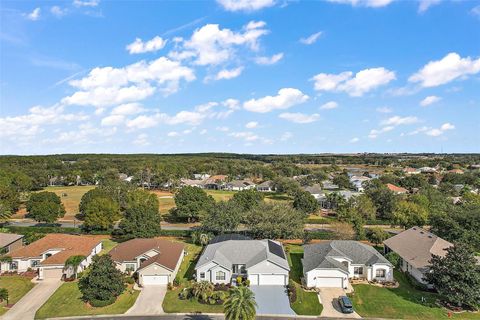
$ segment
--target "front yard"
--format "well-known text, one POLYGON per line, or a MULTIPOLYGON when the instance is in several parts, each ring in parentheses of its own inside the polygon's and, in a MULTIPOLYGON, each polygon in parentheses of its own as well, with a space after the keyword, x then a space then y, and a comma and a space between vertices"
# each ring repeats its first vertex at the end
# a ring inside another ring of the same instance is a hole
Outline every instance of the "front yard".
POLYGON ((304 290, 301 286, 301 279, 303 275, 303 268, 301 260, 303 256, 303 250, 302 246, 298 245, 287 245, 288 255, 288 259, 291 270, 290 271, 290 278, 296 288, 297 298, 295 302, 291 304, 291 308, 299 315, 320 315, 324 307, 319 303, 318 297, 316 292, 309 292, 304 290))
MULTIPOLYGON (((0 288, 5 288, 8 290, 9 298, 9 304, 14 304, 18 301, 33 288, 35 284, 31 282, 31 278, 20 276, 14 275, 10 276, 6 275, 4 276, 0 276, 0 288)), ((6 300, 0 304, 0 315, 4 314, 8 310, 6 307, 6 300)))
MULTIPOLYGON (((404 274, 400 272, 396 271, 395 278, 401 285, 397 288, 384 288, 366 284, 362 284, 354 285, 354 293, 351 298, 354 305, 354 309, 363 317, 399 318, 404 319, 449 319, 447 310, 436 306, 434 303, 437 298, 437 294, 420 291, 413 287, 408 283, 404 274)), ((457 319, 480 319, 480 313, 462 313, 460 314, 455 314, 450 318, 457 319)))
POLYGON ((130 286, 118 297, 116 302, 108 306, 95 308, 90 306, 81 299, 82 295, 78 287, 78 282, 66 282, 60 286, 57 290, 37 312, 35 316, 36 319, 42 319, 56 317, 81 316, 89 315, 112 314, 123 314, 134 304, 140 292, 140 291, 135 290, 130 286))

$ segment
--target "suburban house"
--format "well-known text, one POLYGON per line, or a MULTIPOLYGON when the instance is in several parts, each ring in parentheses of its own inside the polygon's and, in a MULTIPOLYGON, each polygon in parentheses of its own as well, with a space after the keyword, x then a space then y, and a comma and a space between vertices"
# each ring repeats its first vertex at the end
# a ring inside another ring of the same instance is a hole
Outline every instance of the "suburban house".
POLYGON ((349 279, 364 279, 370 281, 378 281, 380 282, 393 281, 393 267, 391 263, 376 250, 372 247, 361 242, 349 240, 335 240, 316 244, 304 245, 303 269, 305 285, 310 288, 317 287, 327 287, 348 288, 348 283, 349 279))
POLYGON ((454 245, 453 244, 419 227, 412 227, 384 241, 385 248, 384 246, 385 253, 393 251, 399 255, 401 259, 401 270, 410 274, 420 283, 427 284, 423 279, 425 273, 428 271, 429 261, 433 255, 436 255, 444 257, 446 254, 446 249, 454 245))
POLYGON ((273 192, 275 191, 275 187, 273 181, 267 180, 269 181, 265 181, 260 184, 256 186, 257 191, 262 192, 273 192))
POLYGON ((418 174, 421 172, 418 169, 409 167, 407 167, 403 169, 403 172, 407 175, 418 174))
POLYGON ((21 248, 23 245, 23 235, 14 234, 8 233, 0 233, 0 254, 5 254, 17 249, 21 248))
POLYGON ((207 189, 215 189, 213 190, 223 189, 225 185, 225 181, 229 178, 228 177, 227 175, 213 175, 203 181, 204 183, 204 188, 207 189))
POLYGON ((251 285, 287 285, 289 278, 289 267, 283 247, 281 243, 271 240, 251 240, 248 238, 236 235, 219 236, 212 240, 209 245, 205 248, 198 261, 195 268, 197 281, 208 281, 214 283, 235 283, 238 276, 242 277, 249 280, 251 285))
POLYGON ((203 180, 184 179, 183 179, 180 180, 180 185, 181 187, 188 186, 203 188, 205 183, 203 180))
POLYGON ((396 194, 405 194, 409 191, 408 190, 402 187, 399 187, 395 185, 388 183, 387 182, 386 186, 388 189, 396 194))
POLYGON ((324 193, 322 190, 322 189, 319 184, 315 184, 315 185, 303 187, 303 190, 311 194, 314 198, 318 200, 324 193))
POLYGON ((255 189, 256 185, 251 181, 247 180, 234 180, 226 184, 226 189, 234 191, 240 191, 244 190, 255 189))
POLYGON ((80 272, 90 265, 93 256, 99 253, 102 249, 102 243, 100 237, 95 237, 61 234, 47 234, 46 236, 24 247, 12 251, 5 256, 11 257, 11 262, 1 262, 1 268, 2 272, 9 271, 24 272, 29 269, 38 270, 38 279, 53 278, 62 279, 64 276, 68 278, 74 274, 74 270, 71 267, 66 269, 64 268, 66 260, 73 256, 86 256, 79 266, 77 272, 80 272))
POLYGON ((322 184, 324 190, 338 190, 339 188, 339 186, 330 181, 326 180, 327 181, 323 181, 322 184))
POLYGON ((134 239, 121 243, 110 251, 111 258, 116 264, 117 268, 123 272, 138 273, 138 281, 141 286, 150 285, 165 285, 173 282, 181 264, 185 252, 183 244, 176 242, 154 238, 152 239, 138 239, 134 239))
POLYGON ((447 173, 460 174, 464 174, 464 171, 460 169, 450 169, 452 170, 448 170, 447 173))
POLYGON ((437 169, 432 167, 422 167, 418 169, 420 173, 436 173, 437 171, 437 169))
POLYGON ((364 184, 369 181, 371 180, 371 178, 364 176, 355 176, 355 175, 350 177, 350 181, 354 187, 356 191, 361 192, 365 191, 364 190, 364 184))
POLYGON ((198 174, 193 174, 194 179, 197 180, 204 180, 210 178, 210 175, 205 173, 196 173, 198 174))

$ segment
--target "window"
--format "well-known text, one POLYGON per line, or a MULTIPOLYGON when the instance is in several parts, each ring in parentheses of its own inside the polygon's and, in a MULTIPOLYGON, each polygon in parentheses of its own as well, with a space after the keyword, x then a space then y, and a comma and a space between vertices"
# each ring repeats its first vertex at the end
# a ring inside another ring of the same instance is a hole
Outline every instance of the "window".
POLYGON ((217 271, 216 274, 216 280, 225 280, 226 278, 226 273, 222 271, 217 271))
POLYGON ((14 261, 13 260, 10 264, 10 270, 17 270, 18 268, 18 262, 14 261))
POLYGON ((136 264, 129 263, 127 264, 126 265, 126 269, 127 273, 129 271, 135 271, 136 264))
POLYGON ((202 272, 200 274, 200 279, 205 279, 205 274, 206 273, 202 272))
POLYGON ((354 267, 354 274, 357 275, 363 275, 363 267, 354 267))
POLYGON ((32 268, 37 267, 39 265, 40 261, 38 260, 31 260, 30 265, 32 268))
POLYGON ((385 278, 386 274, 386 270, 384 269, 377 269, 376 272, 376 277, 379 278, 385 278))

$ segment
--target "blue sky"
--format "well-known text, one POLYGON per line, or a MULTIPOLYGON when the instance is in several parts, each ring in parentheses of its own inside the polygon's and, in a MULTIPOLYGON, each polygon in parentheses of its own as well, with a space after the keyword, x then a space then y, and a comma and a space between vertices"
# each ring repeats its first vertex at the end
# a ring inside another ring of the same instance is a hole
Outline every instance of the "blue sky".
POLYGON ((99 153, 169 153, 192 152, 284 153, 366 152, 480 152, 480 1, 422 1, 378 0, 288 1, 279 0, 157 1, 119 1, 76 0, 71 1, 2 1, 0 11, 0 154, 99 153))

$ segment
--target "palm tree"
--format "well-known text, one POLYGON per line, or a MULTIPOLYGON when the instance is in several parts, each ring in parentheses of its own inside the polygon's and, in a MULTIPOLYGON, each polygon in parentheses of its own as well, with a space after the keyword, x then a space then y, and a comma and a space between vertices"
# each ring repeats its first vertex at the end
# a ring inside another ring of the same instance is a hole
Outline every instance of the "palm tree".
POLYGON ((85 256, 81 255, 74 255, 76 256, 72 256, 67 259, 64 266, 64 269, 68 269, 69 267, 73 268, 74 278, 75 280, 77 277, 77 273, 79 265, 80 267, 81 262, 85 260, 86 258, 85 256))
POLYGON ((256 313, 256 307, 257 305, 255 301, 253 292, 247 287, 243 286, 230 289, 230 296, 224 301, 225 320, 251 320, 255 319, 256 313))
POLYGON ((9 295, 8 290, 5 288, 0 288, 0 300, 1 302, 6 301, 6 302, 8 306, 9 295))

